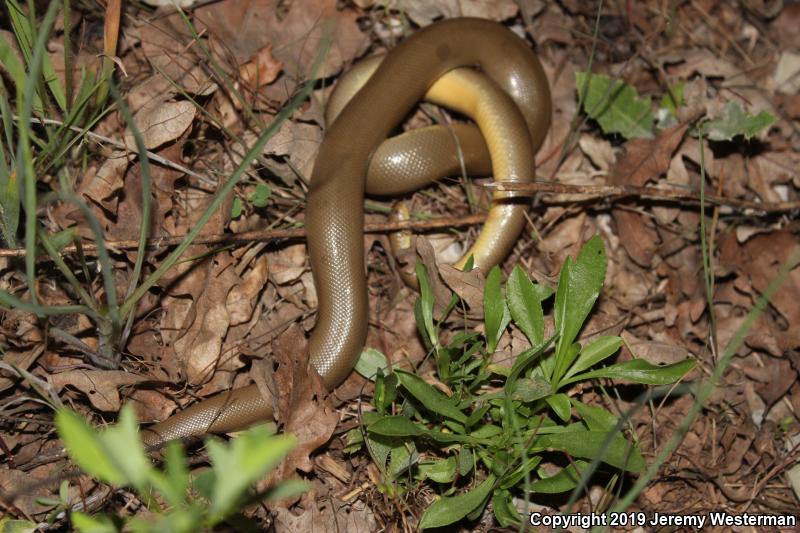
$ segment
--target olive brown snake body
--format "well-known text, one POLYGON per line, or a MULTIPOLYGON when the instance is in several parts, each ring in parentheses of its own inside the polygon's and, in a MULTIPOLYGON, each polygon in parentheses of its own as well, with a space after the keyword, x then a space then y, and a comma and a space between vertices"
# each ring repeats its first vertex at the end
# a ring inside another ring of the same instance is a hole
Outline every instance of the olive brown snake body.
MULTIPOLYGON (((527 181, 534 177, 534 154, 544 139, 550 123, 550 92, 542 67, 527 44, 504 26, 483 19, 462 18, 440 21, 414 33, 381 59, 370 60, 342 80, 328 107, 329 117, 335 117, 322 142, 310 182, 306 213, 308 250, 319 301, 316 325, 309 342, 310 362, 330 390, 347 376, 364 347, 368 321, 363 239, 363 194, 395 194, 411 191, 440 177, 460 173, 459 150, 468 171, 485 174, 490 168, 496 180, 527 181), (470 116, 478 127, 463 124, 430 127, 385 139, 422 97, 470 116)), ((236 430, 272 417, 273 402, 252 385, 222 393, 196 404, 143 431, 144 443, 152 448, 170 440, 236 430)), ((524 225, 527 202, 510 197, 507 193, 495 193, 485 227, 461 264, 472 254, 475 266, 485 270, 501 261, 512 247, 524 225)))

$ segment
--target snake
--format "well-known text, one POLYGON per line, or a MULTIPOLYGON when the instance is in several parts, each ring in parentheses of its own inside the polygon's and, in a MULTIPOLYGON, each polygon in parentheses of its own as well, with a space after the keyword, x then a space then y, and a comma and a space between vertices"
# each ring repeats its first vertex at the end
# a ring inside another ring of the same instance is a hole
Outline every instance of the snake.
MULTIPOLYGON (((365 194, 392 195, 410 192, 432 181, 466 171, 478 174, 492 173, 497 181, 532 181, 535 174, 535 156, 550 127, 551 101, 548 81, 538 58, 524 40, 502 24, 485 19, 464 17, 438 21, 412 34, 384 55, 362 61, 341 78, 327 105, 327 126, 307 188, 305 224, 309 260, 318 297, 317 320, 309 338, 308 361, 330 391, 350 373, 366 343, 368 310, 363 232, 365 194), (472 118, 474 124, 459 123, 434 125, 389 137, 422 98, 447 107, 472 118)), ((143 443, 149 448, 159 447, 167 441, 234 431, 272 418, 274 401, 255 384, 218 393, 142 430, 143 443)), ((494 192, 484 227, 457 267, 463 267, 471 257, 473 266, 485 271, 505 258, 524 227, 529 200, 510 193, 494 192)))

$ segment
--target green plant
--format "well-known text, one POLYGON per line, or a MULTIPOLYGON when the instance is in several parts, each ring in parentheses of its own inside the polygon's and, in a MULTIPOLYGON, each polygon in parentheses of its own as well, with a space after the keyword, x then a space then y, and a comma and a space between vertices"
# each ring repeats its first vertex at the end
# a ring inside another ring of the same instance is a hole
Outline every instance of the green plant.
MULTIPOLYGON (((189 472, 181 446, 173 441, 167 447, 163 470, 151 465, 140 439, 133 409, 126 405, 121 412, 118 425, 98 432, 77 414, 67 409, 59 410, 56 415, 56 427, 72 460, 87 473, 107 484, 134 489, 152 513, 152 518, 113 518, 106 515, 91 516, 81 512, 72 512, 71 517, 73 527, 82 532, 115 532, 123 529, 141 532, 161 531, 188 532, 209 529, 220 523, 244 519, 236 514, 248 500, 247 493, 250 486, 278 464, 296 444, 292 436, 271 434, 266 426, 258 426, 244 432, 227 445, 212 439, 205 441, 212 467, 195 475, 189 472)), ((303 482, 284 482, 264 493, 253 496, 250 501, 287 498, 307 490, 303 482)))
MULTIPOLYGON (((45 49, 45 44, 61 3, 51 2, 41 24, 37 24, 33 1, 23 9, 16 0, 5 0, 22 60, 16 57, 13 45, 0 36, 0 59, 15 88, 13 100, 7 96, 4 85, 0 82, 0 108, 5 137, 0 136, 0 232, 10 247, 18 244, 20 205, 24 211, 24 237, 27 293, 18 295, 0 289, 0 306, 33 313, 40 317, 81 313, 93 320, 98 336, 97 349, 92 349, 75 337, 56 327, 49 329, 53 336, 85 353, 95 365, 104 368, 117 368, 129 335, 138 302, 180 258, 261 152, 266 143, 313 91, 315 74, 326 54, 332 33, 330 26, 324 33, 308 81, 276 116, 242 158, 241 163, 228 180, 220 186, 202 215, 177 247, 147 276, 142 275, 149 229, 151 202, 148 156, 143 137, 107 71, 96 84, 94 73, 83 72, 80 89, 72 103, 64 97, 71 92, 60 85, 45 49), (111 262, 100 223, 87 202, 76 194, 63 156, 103 116, 113 108, 120 110, 135 140, 142 174, 142 220, 135 263, 124 295, 118 295, 111 262), (39 207, 55 201, 72 203, 80 210, 93 234, 104 292, 102 299, 84 288, 93 282, 86 258, 80 252, 77 257, 85 279, 81 280, 60 253, 62 247, 74 240, 80 246, 73 228, 54 234, 47 231, 36 218, 39 207), (80 302, 73 305, 53 306, 39 301, 36 291, 36 258, 43 253, 49 256, 80 302), (35 178, 54 170, 58 177, 56 190, 46 190, 35 178), (105 90, 114 96, 113 106, 91 110, 91 102, 105 101, 105 90)), ((258 189, 252 203, 265 202, 269 192, 258 189)), ((69 0, 64 2, 65 27, 68 27, 69 0)), ((65 64, 69 65, 69 47, 65 47, 65 64)))
POLYGON ((553 304, 554 334, 546 339, 543 303, 553 295, 553 290, 532 282, 519 266, 511 272, 503 292, 500 269, 495 267, 487 276, 484 298, 485 333, 459 331, 445 347, 439 337, 439 326, 455 308, 455 298, 437 322, 434 318, 433 299, 424 269, 418 268, 422 290, 416 308, 420 332, 433 351, 440 380, 450 393, 445 394, 414 374, 396 369, 389 371, 379 354, 370 350, 356 369, 375 380, 374 411, 363 413, 364 432, 354 430, 349 433, 351 451, 365 444, 385 478, 384 490, 394 493, 408 489, 407 484, 428 481, 441 495, 422 515, 420 527, 441 527, 464 518, 477 519, 491 497, 494 515, 503 527, 521 523, 511 499, 516 495, 565 492, 575 488, 589 473, 592 459, 598 458, 611 468, 639 472, 647 466, 636 445, 623 437, 621 418, 603 408, 589 405, 568 394, 569 385, 601 377, 656 386, 676 382, 695 365, 692 359, 661 367, 639 359, 598 366, 617 351, 624 341, 617 336, 600 336, 583 345, 575 341, 602 289, 607 262, 602 242, 597 236, 589 240, 574 261, 569 257, 562 268, 553 304), (491 358, 505 329, 513 322, 525 335, 532 346, 518 355, 510 368, 491 363, 491 358), (552 475, 539 468, 544 453, 562 452, 567 460, 561 470, 552 475), (456 494, 463 485, 470 487, 464 493, 456 494), (480 464, 486 474, 478 474, 480 464))
MULTIPOLYGON (((652 110, 651 100, 639 96, 636 88, 623 82, 604 75, 581 71, 576 73, 576 86, 581 107, 588 116, 596 121, 605 134, 617 133, 626 139, 641 138, 652 138, 654 125, 662 129, 675 123, 678 108, 683 104, 684 81, 672 87, 662 98, 656 116, 652 110)), ((775 122, 776 118, 770 112, 762 111, 754 115, 745 113, 738 101, 730 101, 720 117, 704 123, 701 133, 712 140, 721 141, 729 141, 740 135, 748 140, 775 122)))

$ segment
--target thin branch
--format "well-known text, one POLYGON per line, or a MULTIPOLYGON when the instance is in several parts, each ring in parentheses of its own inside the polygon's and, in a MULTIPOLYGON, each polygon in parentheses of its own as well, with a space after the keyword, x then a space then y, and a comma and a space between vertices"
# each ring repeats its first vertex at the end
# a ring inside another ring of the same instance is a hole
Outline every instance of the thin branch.
MULTIPOLYGON (((700 194, 685 189, 654 187, 641 187, 625 185, 579 185, 550 182, 517 183, 503 182, 491 182, 483 185, 489 189, 506 192, 543 193, 581 195, 582 199, 622 200, 622 199, 670 201, 683 201, 700 204, 700 194)), ((716 195, 705 194, 705 202, 713 204, 743 210, 745 214, 762 213, 775 213, 800 210, 800 201, 786 202, 762 202, 734 199, 716 195)), ((544 203, 549 203, 545 198, 544 203)))
MULTIPOLYGON (((487 217, 484 213, 462 217, 445 217, 428 220, 416 220, 366 224, 363 229, 367 233, 383 233, 404 230, 426 230, 469 226, 484 223, 487 217)), ((205 236, 199 236, 195 238, 192 244, 220 244, 243 243, 292 239, 304 239, 306 235, 305 228, 282 229, 242 232, 243 233, 205 236)), ((156 249, 176 246, 182 242, 185 235, 154 238, 148 239, 147 249, 156 249)), ((113 241, 107 240, 103 242, 108 250, 133 250, 138 246, 138 240, 125 240, 113 241)), ((0 249, 0 257, 20 257, 25 255, 25 248, 16 248, 12 249, 0 249)), ((95 254, 97 246, 93 243, 84 243, 81 250, 87 254, 95 254)), ((68 245, 61 249, 61 253, 72 253, 77 251, 76 245, 68 245)))

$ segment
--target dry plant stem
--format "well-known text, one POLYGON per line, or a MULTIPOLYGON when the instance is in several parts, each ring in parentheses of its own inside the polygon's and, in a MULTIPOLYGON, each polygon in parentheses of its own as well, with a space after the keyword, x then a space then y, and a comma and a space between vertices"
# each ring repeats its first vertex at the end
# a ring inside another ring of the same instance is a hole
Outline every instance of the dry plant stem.
MULTIPOLYGON (((694 203, 700 203, 700 194, 692 191, 674 188, 650 187, 641 187, 626 185, 578 185, 549 182, 517 183, 503 183, 496 182, 486 184, 486 188, 504 191, 535 193, 571 194, 582 195, 584 200, 591 199, 616 200, 633 198, 661 201, 686 201, 694 203)), ((705 202, 736 209, 745 210, 747 214, 756 214, 776 213, 800 210, 800 201, 778 202, 760 202, 727 198, 717 195, 711 195, 705 194, 705 202)))
MULTIPOLYGON (((487 188, 503 191, 579 195, 578 200, 612 201, 630 198, 670 202, 700 203, 699 193, 673 188, 597 185, 578 185, 543 182, 521 184, 499 183, 485 183, 487 188)), ((382 233, 403 230, 430 230, 483 224, 487 215, 479 214, 461 217, 445 217, 422 221, 413 220, 407 221, 365 224, 364 231, 368 233, 382 233)), ((243 232, 238 234, 199 237, 192 241, 196 244, 220 244, 305 238, 306 233, 303 228, 243 232)), ((742 210, 747 214, 758 214, 779 213, 800 210, 800 201, 790 202, 759 202, 726 198, 715 195, 705 195, 705 200, 710 203, 742 210)), ((149 239, 147 245, 151 249, 178 245, 185 236, 174 236, 149 239)), ((104 241, 107 248, 114 250, 134 249, 139 245, 137 240, 104 241)), ((0 257, 21 257, 25 255, 25 248, 0 249, 0 257)), ((94 254, 97 246, 87 242, 81 246, 86 254, 94 254)), ((75 244, 63 247, 61 253, 72 253, 77 251, 75 244)), ((544 198, 542 204, 558 203, 562 204, 570 200, 564 199, 554 202, 544 198)), ((180 166, 165 160, 165 164, 175 167, 180 166)), ((193 173, 192 176, 208 179, 193 173)))
MULTIPOLYGON (((480 214, 456 218, 445 217, 424 221, 408 221, 365 224, 364 231, 368 233, 382 233, 409 229, 426 230, 483 224, 487 215, 480 214)), ((254 241, 264 241, 306 238, 306 229, 298 228, 296 229, 282 229, 246 232, 235 234, 198 237, 193 240, 193 244, 213 244, 246 243, 254 241)), ((155 248, 175 246, 184 240, 185 236, 173 236, 175 237, 154 238, 148 240, 148 248, 155 248)), ((135 249, 138 245, 138 240, 124 240, 120 241, 103 241, 106 247, 113 250, 122 250, 135 249)), ((0 257, 17 257, 25 255, 25 250, 21 248, 13 249, 0 249, 0 257)), ((81 250, 87 254, 93 254, 96 250, 96 245, 89 243, 84 243, 81 250)), ((69 245, 61 249, 61 253, 72 253, 77 251, 77 246, 69 245)))

